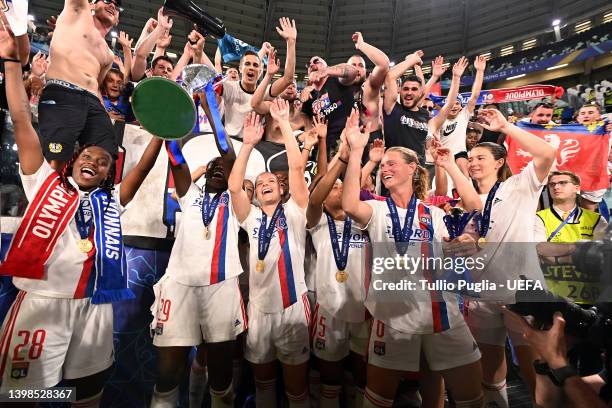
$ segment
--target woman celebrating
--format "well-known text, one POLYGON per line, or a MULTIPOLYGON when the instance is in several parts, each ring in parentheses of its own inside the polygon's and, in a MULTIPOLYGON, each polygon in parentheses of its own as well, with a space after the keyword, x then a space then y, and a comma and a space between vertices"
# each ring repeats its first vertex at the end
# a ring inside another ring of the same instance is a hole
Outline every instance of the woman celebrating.
MULTIPOLYGON (((337 155, 332 161, 328 170, 312 191, 307 210, 307 223, 316 253, 316 284, 317 302, 314 312, 311 333, 313 352, 319 359, 318 367, 321 374, 321 406, 339 406, 339 397, 342 379, 344 374, 343 359, 351 354, 352 371, 358 391, 355 406, 361 408, 366 374, 365 358, 368 340, 370 322, 367 318, 364 304, 367 287, 367 272, 365 267, 366 248, 369 243, 367 232, 360 230, 342 208, 342 182, 338 179, 345 171, 349 153, 346 141, 342 140, 337 155)), ((359 121, 359 112, 354 109, 347 122, 347 127, 357 126, 359 121)), ((383 151, 383 146, 375 148, 383 151)))
MULTIPOLYGON (((239 225, 232 213, 227 181, 236 157, 230 138, 226 136, 221 124, 211 122, 214 131, 217 148, 222 155, 210 161, 206 168, 204 189, 200 190, 192 179, 189 169, 176 142, 169 142, 168 147, 178 200, 183 214, 181 227, 178 231, 165 275, 154 287, 156 300, 151 309, 155 317, 152 324, 152 329, 155 335, 153 344, 158 347, 158 378, 150 407, 176 406, 179 396, 179 384, 192 347, 205 343, 199 347, 199 360, 205 346, 206 351, 212 407, 233 407, 232 373, 235 339, 246 327, 246 318, 238 281, 242 268, 239 261, 238 244, 239 225)), ((206 101, 206 96, 200 98, 208 118, 213 117, 206 101)), ((197 399, 195 392, 191 398, 197 399)))
POLYGON ((22 83, 22 70, 15 38, 3 13, 0 31, 0 52, 5 68, 6 92, 17 144, 22 182, 30 204, 14 237, 5 261, 0 268, 0 273, 12 276, 14 285, 20 290, 3 324, 0 357, 1 394, 16 389, 49 388, 64 380, 66 386, 76 387, 76 405, 86 407, 99 406, 104 384, 110 372, 113 361, 113 309, 111 303, 135 297, 128 287, 126 258, 123 249, 120 216, 153 166, 162 144, 161 139, 153 138, 136 166, 127 174, 118 190, 114 190, 115 164, 112 158, 114 154, 97 146, 83 146, 61 170, 55 171, 44 159, 38 136, 32 126, 29 101, 22 83))
MULTIPOLYGON (((514 139, 522 149, 532 155, 533 159, 519 174, 509 177, 510 173, 507 163, 507 152, 503 146, 487 142, 478 144, 469 152, 468 171, 476 186, 484 207, 481 219, 477 226, 480 245, 488 255, 485 269, 480 272, 481 278, 496 282, 519 279, 519 275, 525 275, 530 279, 543 280, 535 247, 517 244, 535 242, 534 229, 529 227, 535 220, 539 197, 555 158, 555 149, 543 140, 509 123, 499 111, 492 109, 484 109, 479 112, 479 121, 485 129, 495 132, 501 132, 514 139)), ((520 333, 520 327, 512 324, 506 325, 500 305, 514 302, 513 293, 496 291, 496 302, 470 301, 468 305, 467 321, 482 353, 482 363, 486 400, 496 402, 501 407, 508 406, 505 384, 506 370, 504 347, 507 334, 511 337, 520 365, 523 379, 534 393, 535 377, 532 366, 533 358, 529 348, 520 333)))
POLYGON ((306 237, 305 209, 308 203, 308 191, 304 176, 304 166, 300 151, 291 129, 288 102, 277 98, 270 108, 270 114, 280 125, 286 148, 289 166, 289 187, 292 196, 284 205, 281 198, 284 192, 276 176, 271 173, 263 173, 258 176, 255 185, 255 194, 260 207, 252 206, 247 194, 242 188, 248 158, 255 145, 261 139, 263 132, 258 116, 251 112, 246 118, 243 134, 243 145, 234 165, 229 181, 229 188, 235 215, 249 236, 250 244, 250 288, 248 309, 249 325, 246 344, 245 357, 253 366, 256 388, 256 405, 263 407, 276 407, 276 358, 282 363, 287 397, 291 407, 308 407, 306 376, 307 364, 309 357, 308 329, 310 314, 304 278, 304 257, 306 237))
MULTIPOLYGON (((369 136, 360 133, 357 126, 346 130, 351 151, 342 196, 342 207, 355 223, 368 231, 373 245, 373 274, 366 305, 373 317, 368 350, 367 385, 365 393, 364 407, 391 407, 399 383, 406 371, 417 372, 421 367, 421 356, 425 357, 424 366, 442 375, 458 406, 463 407, 480 407, 482 403, 480 354, 459 310, 455 294, 418 289, 395 292, 381 289, 380 285, 394 277, 399 282, 408 280, 414 283, 424 280, 432 281, 434 272, 426 266, 407 271, 407 264, 396 260, 400 257, 426 260, 429 256, 441 257, 441 240, 448 234, 443 219, 444 214, 439 208, 426 206, 423 202, 428 186, 427 171, 419 165, 416 152, 402 147, 394 147, 387 150, 381 162, 381 180, 391 195, 385 200, 372 200, 363 202, 359 200, 359 180, 360 160, 369 136), (377 260, 394 261, 395 267, 385 270, 376 270, 377 260)), ((445 152, 447 162, 455 167, 449 152, 445 152)), ((461 174, 457 167, 451 174, 461 174)), ((473 197, 465 196, 466 201, 473 201, 473 197)))

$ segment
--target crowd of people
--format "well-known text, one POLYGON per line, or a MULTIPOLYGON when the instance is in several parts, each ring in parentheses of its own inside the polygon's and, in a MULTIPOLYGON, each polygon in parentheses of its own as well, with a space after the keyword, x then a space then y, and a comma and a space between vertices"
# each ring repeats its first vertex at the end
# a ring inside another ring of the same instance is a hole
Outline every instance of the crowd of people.
MULTIPOLYGON (((221 53, 211 60, 204 51, 205 37, 195 29, 185 40, 184 52, 176 62, 167 56, 173 22, 162 10, 147 22, 136 44, 122 31, 118 37, 123 59, 111 52, 105 37, 119 24, 122 0, 67 0, 54 26, 49 55, 30 57, 27 36, 15 37, 3 13, 0 41, 6 96, 15 134, 21 180, 29 203, 0 269, 20 291, 3 323, 0 347, 0 394, 13 389, 48 388, 61 382, 76 387, 76 407, 98 407, 113 363, 113 304, 135 298, 128 283, 120 217, 151 170, 165 142, 181 217, 165 274, 154 286, 151 330, 159 364, 150 407, 175 407, 192 348, 198 348, 190 372, 190 407, 201 407, 207 385, 213 407, 232 407, 243 359, 251 365, 257 407, 277 407, 278 361, 282 367, 282 384, 289 407, 390 407, 401 398, 429 407, 442 407, 446 398, 457 407, 508 407, 505 346, 509 337, 528 393, 537 406, 606 406, 599 389, 605 389, 604 365, 591 347, 581 347, 568 355, 562 316, 555 315, 551 330, 542 330, 503 306, 516 302, 512 290, 480 295, 436 287, 445 271, 425 262, 409 272, 407 258, 487 258, 473 278, 482 283, 529 279, 586 308, 598 301, 598 282, 585 271, 568 270, 576 241, 596 239, 604 234, 609 216, 604 204, 611 190, 583 191, 576 173, 555 169, 556 148, 519 124, 552 125, 556 106, 546 101, 536 103, 526 117, 505 116, 495 104, 477 106, 487 60, 459 58, 449 69, 452 80, 444 105, 436 105, 427 95, 447 69, 443 57, 434 58, 430 78, 426 81, 421 70, 423 51, 416 51, 392 67, 385 52, 368 43, 359 31, 352 35, 356 53, 345 62, 330 67, 320 55, 309 58, 307 86, 299 90, 294 79, 299 28, 293 19, 282 17, 275 30, 286 46, 284 69, 271 43, 243 54, 238 67, 223 73, 221 53), (180 82, 182 70, 189 64, 204 64, 224 75, 211 102, 204 94, 194 95, 199 110, 195 133, 213 134, 219 155, 202 168, 192 165, 181 155, 182 143, 153 137, 135 166, 115 185, 118 148, 113 122, 137 123, 128 95, 147 76, 180 82), (515 175, 510 171, 505 143, 510 139, 532 158, 528 165, 515 175), (471 64, 476 74, 467 103, 457 100, 463 74, 471 64), (381 274, 388 284, 427 281, 426 287, 395 292, 373 284, 381 274), (246 167, 257 151, 266 170, 249 181, 246 167), (382 273, 371 268, 379 260, 399 260, 382 273), (320 372, 320 387, 315 393, 309 372, 320 372), (352 378, 350 388, 344 379, 347 366, 352 378), (207 119, 222 114, 223 125, 207 119), (249 277, 246 288, 239 283, 240 275, 249 277), (411 387, 397 391, 407 377, 411 387)), ((607 127, 601 107, 589 102, 578 109, 575 121, 587 128, 607 127)))

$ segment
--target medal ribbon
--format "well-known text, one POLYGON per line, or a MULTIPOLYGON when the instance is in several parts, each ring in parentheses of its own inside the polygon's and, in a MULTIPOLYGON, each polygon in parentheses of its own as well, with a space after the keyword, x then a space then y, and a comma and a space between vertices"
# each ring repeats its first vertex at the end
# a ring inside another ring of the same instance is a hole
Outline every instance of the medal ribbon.
POLYGON ((397 208, 391 197, 386 197, 386 202, 390 213, 392 224, 392 231, 397 250, 400 255, 404 255, 407 249, 407 245, 397 245, 397 243, 408 243, 412 234, 412 226, 416 209, 416 196, 414 193, 410 200, 404 222, 404 226, 400 230, 400 223, 397 208))
POLYGON ((78 231, 81 239, 85 240, 89 237, 93 220, 91 205, 88 194, 86 194, 84 198, 81 202, 75 215, 75 220, 78 231), (88 221, 85 215, 84 204, 86 203, 89 208, 90 216, 88 221))
POLYGON ((327 213, 326 214, 329 230, 334 258, 337 267, 339 271, 344 271, 346 267, 348 259, 349 245, 351 234, 350 235, 352 223, 351 218, 347 216, 344 223, 342 239, 342 244, 340 247, 337 233, 336 226, 333 218, 327 213))
POLYGON ((464 229, 470 221, 477 213, 477 211, 459 213, 458 211, 452 211, 452 215, 445 215, 443 219, 448 231, 451 240, 456 238, 463 233, 464 229))
POLYGON ((477 227, 480 237, 484 238, 487 234, 489 227, 490 220, 493 201, 496 193, 501 183, 500 181, 497 181, 488 194, 483 211, 482 215, 476 218, 477 222, 477 227))
POLYGON ((274 231, 276 227, 276 223, 279 217, 284 213, 281 200, 277 206, 271 218, 269 226, 267 226, 267 216, 262 209, 262 214, 260 227, 258 233, 258 260, 264 260, 269 248, 274 231))
POLYGON ((217 193, 211 200, 209 192, 205 192, 203 198, 202 206, 201 207, 202 219, 205 227, 208 228, 211 222, 215 212, 218 205, 219 200, 222 194, 223 193, 217 193))

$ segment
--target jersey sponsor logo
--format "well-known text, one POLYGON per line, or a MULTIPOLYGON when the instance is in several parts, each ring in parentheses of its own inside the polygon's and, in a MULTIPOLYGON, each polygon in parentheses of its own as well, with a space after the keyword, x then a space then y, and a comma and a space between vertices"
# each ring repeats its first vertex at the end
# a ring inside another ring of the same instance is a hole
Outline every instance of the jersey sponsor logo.
POLYGON ((380 356, 384 356, 386 353, 386 346, 385 342, 378 341, 374 341, 374 353, 380 356))
POLYGON ((429 225, 431 225, 431 215, 427 214, 426 214, 419 217, 420 222, 429 225))
POLYGON ((342 101, 338 100, 332 103, 329 97, 329 93, 323 93, 318 99, 314 101, 312 107, 315 114, 321 113, 325 116, 329 115, 340 107, 342 106, 342 101))
POLYGON ((13 362, 11 368, 11 378, 14 379, 19 379, 27 377, 29 368, 29 362, 13 362))
MULTIPOLYGON (((414 242, 427 242, 432 241, 433 237, 429 229, 423 229, 417 228, 412 230, 412 234, 410 238, 411 243, 405 243, 409 246, 414 246, 414 242)), ((386 225, 386 233, 389 239, 393 240, 394 238, 391 225, 386 225)), ((427 225, 431 225, 431 220, 426 220, 425 215, 420 221, 427 225)), ((389 214, 386 216, 390 218, 389 214)))
POLYGON ((241 323, 242 322, 238 319, 236 319, 234 323, 234 327, 238 327, 241 323))
POLYGON ((445 128, 442 133, 442 136, 445 137, 450 136, 455 130, 457 126, 457 122, 455 122, 445 127, 445 128))
POLYGON ((163 326, 164 324, 160 322, 158 322, 155 329, 154 330, 154 334, 157 335, 162 335, 163 333, 163 326))
POLYGON ((317 337, 315 341, 315 348, 318 350, 325 350, 325 345, 326 343, 325 339, 318 337, 317 337))
POLYGON ((495 198, 492 205, 494 205, 500 202, 502 202, 502 199, 501 199, 497 197, 495 197, 495 198))
POLYGON ((427 122, 425 122, 415 121, 413 118, 402 115, 400 118, 400 123, 411 128, 414 128, 418 130, 427 131, 428 129, 427 122))
POLYGON ((56 154, 61 153, 63 148, 61 143, 49 143, 49 151, 56 154))

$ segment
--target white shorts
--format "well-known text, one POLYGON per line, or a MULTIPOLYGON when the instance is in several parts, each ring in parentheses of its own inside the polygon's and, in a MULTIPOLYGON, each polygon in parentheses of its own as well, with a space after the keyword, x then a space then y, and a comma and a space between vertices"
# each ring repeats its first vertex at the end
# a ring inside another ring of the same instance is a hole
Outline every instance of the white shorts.
POLYGON ((164 276, 154 287, 155 301, 151 308, 154 317, 151 327, 154 337, 153 344, 158 347, 191 346, 199 345, 203 340, 209 343, 223 342, 233 340, 246 329, 247 325, 246 315, 237 277, 232 278, 209 286, 189 286, 179 283, 171 276, 164 276))
POLYGON ((474 337, 478 343, 492 345, 505 346, 507 335, 511 339, 513 346, 523 346, 528 344, 523 337, 520 325, 512 320, 505 317, 501 308, 502 304, 470 300, 465 302, 466 310, 465 315, 465 319, 474 337))
POLYGON ((602 201, 603 197, 607 191, 607 189, 599 189, 601 190, 589 191, 581 191, 580 194, 581 197, 595 203, 599 203, 602 201))
POLYGON ((420 362, 421 352, 423 353, 431 370, 440 371, 473 363, 479 360, 481 355, 477 345, 469 331, 467 325, 463 324, 440 333, 430 334, 411 334, 399 332, 377 319, 373 318, 368 351, 368 363, 378 367, 396 370, 416 372, 420 371, 420 362))
POLYGON ((318 304, 315 307, 311 329, 311 346, 314 354, 319 358, 326 361, 339 361, 348 356, 350 350, 360 355, 365 356, 367 351, 370 326, 370 319, 359 322, 349 322, 335 318, 318 304))
POLYGON ((289 365, 299 365, 309 360, 309 337, 310 307, 305 293, 299 301, 278 313, 262 313, 250 302, 248 306, 249 327, 247 335, 244 357, 250 362, 256 364, 263 364, 272 362, 278 359, 281 363, 289 365))
POLYGON ((0 393, 5 393, 11 389, 23 389, 46 388, 56 385, 63 379, 75 379, 89 376, 103 371, 111 366, 114 360, 113 337, 113 310, 111 304, 92 305, 90 298, 78 299, 51 298, 20 290, 4 321, 0 346, 1 353, 0 368, 2 383, 0 389, 0 393))

